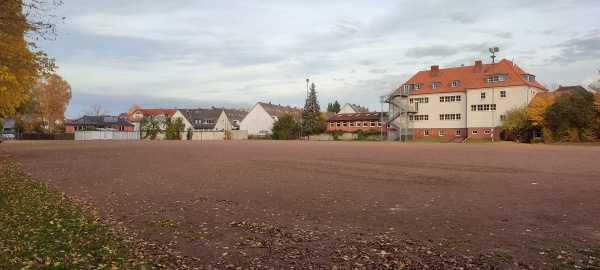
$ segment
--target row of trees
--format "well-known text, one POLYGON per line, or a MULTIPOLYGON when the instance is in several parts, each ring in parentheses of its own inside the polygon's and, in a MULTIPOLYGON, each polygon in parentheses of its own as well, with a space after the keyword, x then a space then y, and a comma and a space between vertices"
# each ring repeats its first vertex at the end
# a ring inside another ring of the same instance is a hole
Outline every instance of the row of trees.
MULTIPOLYGON (((167 118, 165 122, 160 121, 154 118, 150 118, 145 120, 142 124, 142 138, 147 139, 153 140, 157 139, 160 133, 164 133, 164 140, 181 140, 184 132, 184 126, 183 122, 181 118, 177 118, 173 120, 172 118, 167 118)), ((191 138, 190 134, 188 129, 187 139, 190 140, 191 138)))
POLYGON ((529 105, 512 109, 507 111, 505 120, 500 128, 514 135, 516 140, 523 142, 529 140, 532 129, 541 129, 542 133, 542 137, 545 142, 579 142, 592 141, 600 138, 600 80, 590 85, 592 92, 581 89, 569 93, 555 94, 542 94, 534 99, 529 105))
POLYGON ((59 0, 0 0, 0 120, 4 118, 27 115, 29 119, 28 125, 24 124, 25 119, 17 117, 16 124, 25 129, 44 131, 54 131, 58 129, 71 97, 71 86, 53 71, 57 68, 55 62, 36 46, 35 40, 52 39, 56 36, 55 25, 63 19, 52 16, 49 12, 54 8, 62 4, 59 0))

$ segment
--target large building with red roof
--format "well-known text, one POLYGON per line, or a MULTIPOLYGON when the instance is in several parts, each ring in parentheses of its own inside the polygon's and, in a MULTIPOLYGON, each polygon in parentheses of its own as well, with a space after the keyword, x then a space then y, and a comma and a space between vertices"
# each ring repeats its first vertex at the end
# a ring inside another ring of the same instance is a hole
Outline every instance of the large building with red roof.
MULTIPOLYGON (((504 59, 494 64, 484 64, 480 61, 476 61, 474 65, 441 69, 437 66, 432 66, 430 70, 420 71, 390 94, 387 100, 390 104, 390 129, 407 131, 415 138, 431 137, 458 138, 493 138, 499 139, 498 126, 502 123, 506 111, 512 108, 529 104, 535 95, 541 92, 547 92, 546 88, 536 81, 535 76, 524 71, 512 62, 504 59)), ((397 140, 406 133, 399 133, 397 140)))

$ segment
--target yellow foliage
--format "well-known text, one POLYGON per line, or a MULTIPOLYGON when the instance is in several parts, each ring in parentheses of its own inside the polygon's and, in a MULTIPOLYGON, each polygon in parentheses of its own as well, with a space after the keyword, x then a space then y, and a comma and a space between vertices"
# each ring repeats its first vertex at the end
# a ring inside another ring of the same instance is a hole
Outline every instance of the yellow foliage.
POLYGON ((69 103, 72 97, 71 86, 57 74, 52 74, 47 78, 43 79, 34 86, 32 93, 35 98, 36 103, 36 109, 42 118, 45 125, 49 131, 57 131, 58 122, 64 120, 64 114, 69 103))
POLYGON ((531 120, 533 125, 541 127, 547 127, 548 123, 545 117, 545 114, 548 108, 554 103, 555 99, 554 95, 548 94, 539 94, 536 96, 525 110, 527 117, 531 120))
POLYGON ((17 108, 29 98, 29 91, 41 74, 45 74, 53 70, 55 66, 52 59, 48 59, 44 53, 40 51, 36 52, 31 51, 37 48, 34 43, 27 42, 25 35, 30 31, 35 31, 36 29, 27 23, 27 18, 22 12, 22 1, 0 1, 0 102, 0 117, 10 116, 14 114, 17 108))

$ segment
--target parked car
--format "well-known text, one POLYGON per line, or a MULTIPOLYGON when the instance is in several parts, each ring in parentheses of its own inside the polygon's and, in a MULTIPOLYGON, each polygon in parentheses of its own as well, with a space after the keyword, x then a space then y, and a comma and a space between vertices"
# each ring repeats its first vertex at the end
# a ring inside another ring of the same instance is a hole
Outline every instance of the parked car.
POLYGON ((15 139, 15 135, 13 134, 8 133, 6 134, 2 134, 2 139, 7 140, 15 139))

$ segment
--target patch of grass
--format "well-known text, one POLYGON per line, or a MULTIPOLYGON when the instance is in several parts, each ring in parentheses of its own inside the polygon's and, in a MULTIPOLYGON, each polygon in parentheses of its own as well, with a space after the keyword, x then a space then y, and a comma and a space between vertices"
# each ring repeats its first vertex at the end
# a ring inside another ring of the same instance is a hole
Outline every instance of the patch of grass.
POLYGON ((31 178, 17 169, 13 162, 7 156, 0 156, 0 269, 43 268, 76 269, 139 269, 156 268, 155 263, 131 243, 122 241, 104 225, 99 223, 97 219, 74 204, 66 197, 51 189, 41 182, 31 178))
POLYGON ((482 144, 495 143, 494 141, 493 143, 491 139, 469 139, 464 142, 464 143, 471 144, 482 144))
POLYGON ((441 137, 435 137, 433 138, 418 138, 412 141, 413 142, 431 143, 441 143, 448 139, 441 137))

